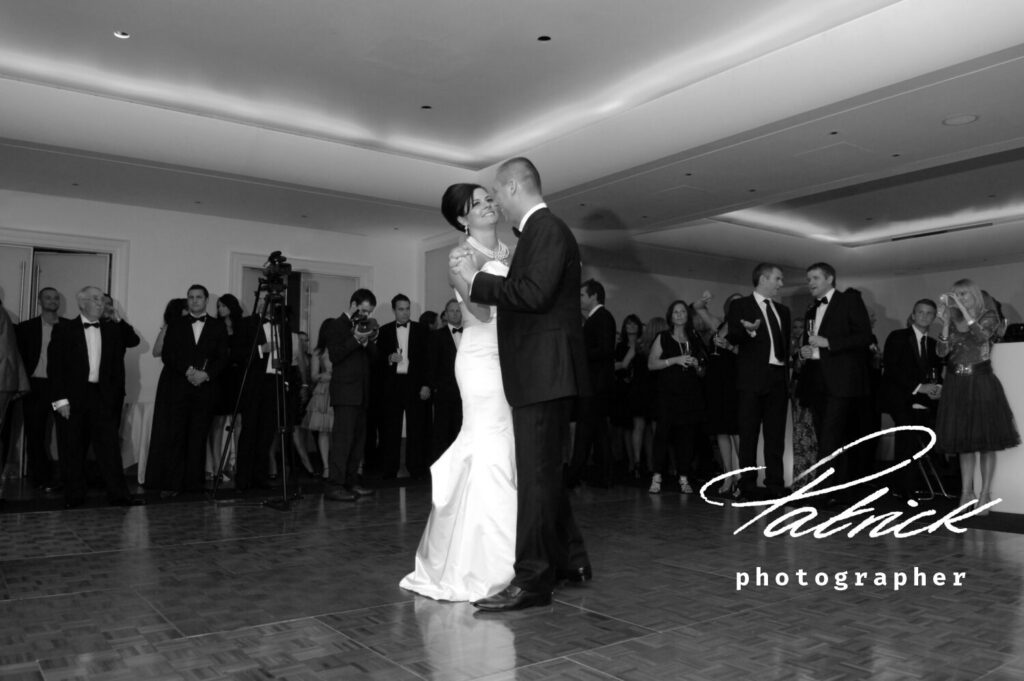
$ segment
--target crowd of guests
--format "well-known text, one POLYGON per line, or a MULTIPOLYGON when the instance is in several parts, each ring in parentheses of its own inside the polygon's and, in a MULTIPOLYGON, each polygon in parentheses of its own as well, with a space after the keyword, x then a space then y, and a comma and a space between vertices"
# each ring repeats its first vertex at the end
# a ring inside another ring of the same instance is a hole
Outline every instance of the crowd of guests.
MULTIPOLYGON (((762 262, 752 271, 750 294, 732 294, 718 309, 707 291, 692 303, 674 299, 663 315, 646 321, 627 313, 619 326, 605 304, 605 288, 592 278, 581 285, 580 300, 591 392, 576 401, 573 444, 565 454, 565 485, 644 484, 653 495, 668 488, 691 494, 718 474, 756 465, 763 450, 763 485, 755 472, 728 478, 710 492, 736 500, 777 498, 788 494, 783 467, 788 415, 792 423, 793 487, 808 483, 810 467, 852 441, 879 430, 881 411, 890 414, 896 425, 924 425, 936 429, 939 445, 931 455, 941 471, 945 460, 959 454, 962 502, 989 503, 996 451, 1019 444, 1015 423, 988 357, 1006 327, 998 302, 966 279, 936 300, 917 300, 904 327, 879 344, 873 333, 873 321, 858 290, 838 290, 834 268, 817 262, 805 271, 813 304, 797 317, 779 300, 784 276, 779 266, 762 262), (982 487, 973 486, 979 461, 982 487)), ((374 493, 364 480, 429 477, 429 468, 460 432, 462 410, 454 368, 463 315, 456 299, 412 321, 410 298, 400 293, 390 300, 393 321, 381 325, 372 317, 378 302, 371 290, 357 289, 344 313, 321 324, 314 343, 290 329, 287 306, 273 302, 247 317, 235 295, 223 294, 209 315, 209 291, 198 283, 168 303, 152 352, 163 364, 156 395, 143 485, 167 498, 229 482, 238 491, 270 489, 283 466, 324 481, 326 499, 349 502, 374 493)), ((93 286, 78 292, 79 318, 59 318, 60 294, 49 287, 38 292, 40 314, 13 327, 5 313, 0 320, 0 341, 4 347, 0 417, 13 397, 22 395, 29 479, 39 489, 63 492, 68 507, 83 503, 86 492, 85 458, 90 445, 110 503, 133 504, 142 501, 128 492, 121 467, 119 428, 124 397, 124 352, 141 342, 133 327, 119 317, 112 298, 93 286), (48 451, 50 421, 55 418, 59 452, 48 451)), ((861 479, 879 468, 874 440, 834 457, 835 482, 861 479)), ((886 483, 898 496, 913 498, 926 483, 927 468, 907 466, 886 483)), ((896 460, 912 456, 923 445, 920 431, 904 431, 896 436, 896 460)))
MULTIPOLYGON (((968 279, 958 281, 936 301, 924 297, 915 303, 905 325, 880 344, 873 333, 874 321, 857 289, 838 290, 836 270, 823 261, 806 268, 806 281, 814 302, 797 317, 778 298, 784 279, 781 267, 765 262, 753 269, 750 294, 729 295, 718 314, 707 291, 691 304, 681 299, 670 302, 664 315, 645 322, 628 313, 617 332, 613 316, 604 307, 604 289, 595 281, 585 282, 580 293, 591 375, 613 375, 613 381, 595 380, 594 396, 579 401, 574 447, 565 478, 571 488, 586 476, 590 484, 604 487, 616 481, 649 481, 649 493, 660 494, 666 485, 688 494, 719 474, 758 465, 758 450, 763 451, 763 482, 752 472, 727 478, 710 493, 737 500, 781 498, 814 478, 812 467, 846 445, 880 430, 882 412, 890 414, 896 426, 916 425, 934 428, 939 440, 926 462, 904 468, 882 481, 899 498, 915 498, 933 489, 953 458, 960 459, 961 503, 989 503, 996 452, 1021 442, 1001 386, 991 369, 990 351, 1007 327, 998 302, 968 279), (788 422, 791 426, 793 465, 790 488, 783 466, 788 422), (975 468, 980 460, 981 488, 975 491, 975 468), (937 321, 940 328, 937 339, 931 336, 937 321)), ((828 461, 836 470, 827 486, 858 480, 893 464, 877 460, 878 440, 870 439, 828 461)), ((928 440, 919 430, 899 431, 894 452, 896 462, 912 457, 928 440)), ((859 492, 852 491, 817 500, 825 504, 843 504, 859 492)))

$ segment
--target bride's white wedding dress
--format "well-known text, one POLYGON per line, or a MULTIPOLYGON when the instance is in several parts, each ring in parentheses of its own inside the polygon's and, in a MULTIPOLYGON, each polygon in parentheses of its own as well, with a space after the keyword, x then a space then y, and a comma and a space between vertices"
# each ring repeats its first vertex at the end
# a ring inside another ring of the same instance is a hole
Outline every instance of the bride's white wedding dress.
MULTIPOLYGON (((496 310, 492 307, 490 320, 485 323, 473 316, 460 298, 464 329, 456 357, 455 371, 462 398, 463 423, 459 434, 451 446, 432 466, 432 509, 415 557, 415 570, 401 581, 400 586, 435 599, 453 601, 474 601, 494 594, 508 585, 514 575, 514 564, 517 513, 516 471, 511 410, 504 395, 498 356, 496 310)), ((493 259, 484 265, 483 271, 505 276, 509 268, 493 259)))

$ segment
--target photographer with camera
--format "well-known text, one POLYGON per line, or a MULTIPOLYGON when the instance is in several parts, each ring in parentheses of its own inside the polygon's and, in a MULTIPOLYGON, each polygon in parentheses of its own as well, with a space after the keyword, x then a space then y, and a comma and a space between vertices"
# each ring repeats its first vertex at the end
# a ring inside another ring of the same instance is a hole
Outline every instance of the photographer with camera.
POLYGON ((330 386, 330 399, 335 414, 330 451, 330 473, 325 498, 337 501, 354 501, 361 496, 373 495, 374 491, 358 486, 357 472, 365 452, 367 433, 367 413, 369 401, 371 367, 376 358, 377 349, 375 341, 379 330, 378 324, 371 316, 376 304, 376 296, 367 289, 358 289, 351 295, 349 311, 332 320, 324 331, 327 338, 327 348, 333 368, 330 386))

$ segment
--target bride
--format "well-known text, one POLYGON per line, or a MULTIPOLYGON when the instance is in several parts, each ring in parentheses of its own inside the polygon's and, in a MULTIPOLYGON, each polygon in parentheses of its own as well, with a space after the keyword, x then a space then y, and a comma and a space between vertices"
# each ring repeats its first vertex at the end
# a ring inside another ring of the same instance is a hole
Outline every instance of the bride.
MULTIPOLYGON (((415 570, 402 580, 399 586, 435 599, 453 601, 475 601, 499 592, 513 579, 517 512, 516 472, 511 410, 504 395, 499 364, 495 308, 471 303, 463 280, 449 276, 462 309, 464 329, 456 357, 455 370, 462 401, 463 425, 455 441, 432 467, 432 509, 415 557, 415 570)), ((498 211, 487 189, 475 184, 458 184, 448 187, 442 199, 442 213, 451 225, 467 234, 466 243, 455 248, 460 252, 471 251, 478 268, 502 276, 508 272, 509 248, 497 240, 498 211)))

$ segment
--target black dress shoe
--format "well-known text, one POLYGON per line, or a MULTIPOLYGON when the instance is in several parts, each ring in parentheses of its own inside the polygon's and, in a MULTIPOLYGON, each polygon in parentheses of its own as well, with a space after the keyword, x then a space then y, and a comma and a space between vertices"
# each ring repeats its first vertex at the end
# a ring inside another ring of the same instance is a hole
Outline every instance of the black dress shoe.
POLYGON ((588 565, 575 568, 561 569, 556 571, 556 581, 566 581, 575 584, 580 584, 593 580, 592 568, 588 565))
POLYGON ((480 610, 497 612, 523 609, 531 607, 549 605, 551 601, 551 594, 526 591, 514 585, 510 585, 497 594, 474 602, 473 605, 480 610))

